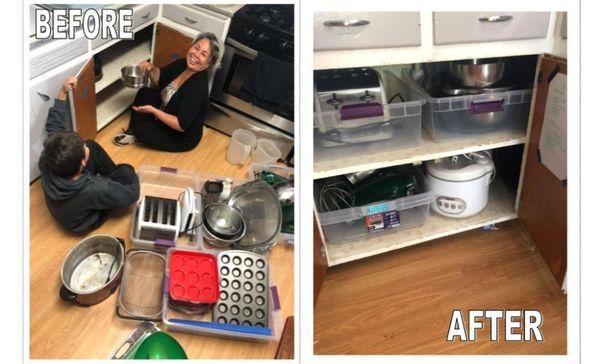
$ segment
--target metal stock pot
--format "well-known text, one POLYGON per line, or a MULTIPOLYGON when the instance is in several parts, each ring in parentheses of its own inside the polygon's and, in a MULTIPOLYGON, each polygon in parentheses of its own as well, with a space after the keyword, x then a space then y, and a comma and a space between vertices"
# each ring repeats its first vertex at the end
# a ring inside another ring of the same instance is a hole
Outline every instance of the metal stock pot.
POLYGON ((61 269, 61 276, 62 286, 60 290, 60 297, 67 302, 76 303, 86 306, 94 305, 108 298, 116 289, 120 283, 125 260, 125 247, 124 240, 106 235, 95 235, 87 238, 78 243, 69 251, 64 260, 61 269))

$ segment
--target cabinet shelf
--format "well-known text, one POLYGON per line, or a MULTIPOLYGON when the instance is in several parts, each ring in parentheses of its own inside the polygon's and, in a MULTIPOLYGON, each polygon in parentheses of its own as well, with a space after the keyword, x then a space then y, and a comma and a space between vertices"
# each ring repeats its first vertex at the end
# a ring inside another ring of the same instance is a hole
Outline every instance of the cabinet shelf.
POLYGON ((129 88, 123 86, 119 84, 113 84, 103 92, 97 96, 97 120, 98 130, 100 130, 126 110, 133 102, 137 89, 129 88))
POLYGON ((422 132, 422 139, 420 145, 413 147, 371 152, 367 151, 363 156, 344 157, 332 149, 315 146, 314 155, 314 167, 313 178, 317 179, 368 170, 398 165, 409 164, 466 153, 515 145, 524 144, 527 136, 522 132, 506 131, 487 136, 479 136, 475 137, 436 143, 431 138, 426 132, 422 132))
POLYGON ((97 94, 121 78, 121 68, 127 65, 136 64, 146 59, 150 59, 151 45, 151 40, 147 40, 142 42, 138 42, 122 41, 103 52, 99 56, 103 63, 102 69, 103 71, 103 76, 95 85, 97 94))
POLYGON ((517 218, 515 207, 516 192, 510 192, 502 181, 497 180, 492 183, 487 206, 483 211, 471 217, 460 219, 447 218, 431 212, 424 225, 406 230, 402 230, 385 234, 379 234, 370 238, 352 242, 333 244, 328 244, 325 240, 324 245, 326 251, 328 266, 333 266, 407 247, 469 230, 482 227, 489 224, 501 222, 517 218))

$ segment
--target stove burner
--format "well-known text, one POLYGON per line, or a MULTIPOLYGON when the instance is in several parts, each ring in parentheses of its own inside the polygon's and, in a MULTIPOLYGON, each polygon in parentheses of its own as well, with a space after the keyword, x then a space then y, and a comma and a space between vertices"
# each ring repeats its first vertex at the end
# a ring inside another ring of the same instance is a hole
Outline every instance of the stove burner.
POLYGON ((288 33, 293 33, 293 26, 294 18, 293 5, 282 4, 280 5, 247 5, 241 9, 235 14, 234 18, 239 17, 244 18, 248 21, 251 21, 269 26, 280 31, 288 33))
POLYGON ((229 31, 229 38, 249 47, 254 50, 268 54, 274 57, 288 61, 292 61, 294 52, 294 5, 288 4, 279 4, 275 5, 246 5, 234 14, 229 31))
POLYGON ((271 21, 271 17, 268 13, 264 13, 260 15, 260 20, 266 23, 269 23, 271 21))

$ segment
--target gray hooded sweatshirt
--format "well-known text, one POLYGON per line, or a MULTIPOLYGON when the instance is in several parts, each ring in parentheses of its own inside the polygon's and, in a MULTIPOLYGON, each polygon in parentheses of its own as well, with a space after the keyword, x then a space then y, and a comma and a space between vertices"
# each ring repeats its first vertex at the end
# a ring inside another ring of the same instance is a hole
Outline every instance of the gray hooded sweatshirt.
MULTIPOLYGON (((45 154, 43 151, 39 161, 39 167, 41 174, 41 180, 47 206, 53 216, 61 226, 70 231, 77 233, 85 232, 99 226, 103 221, 107 211, 127 207, 139 198, 139 181, 136 176, 132 184, 124 185, 100 174, 93 175, 89 170, 84 169, 82 177, 72 181, 50 173, 45 154)), ((55 105, 50 109, 46 125, 46 131, 50 134, 67 130, 66 126, 69 119, 68 106, 65 101, 55 100, 55 105)), ((135 177, 135 173, 130 166, 120 166, 126 168, 131 168, 135 177)))

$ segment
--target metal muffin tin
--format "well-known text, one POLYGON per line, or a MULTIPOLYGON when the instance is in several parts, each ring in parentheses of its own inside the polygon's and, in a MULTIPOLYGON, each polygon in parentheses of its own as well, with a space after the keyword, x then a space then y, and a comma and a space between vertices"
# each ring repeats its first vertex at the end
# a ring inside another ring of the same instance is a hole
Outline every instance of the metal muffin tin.
POLYGON ((268 292, 269 288, 268 263, 265 257, 251 252, 236 250, 229 250, 218 253, 218 259, 220 283, 220 297, 213 310, 213 322, 250 326, 269 327, 268 312, 268 292))

